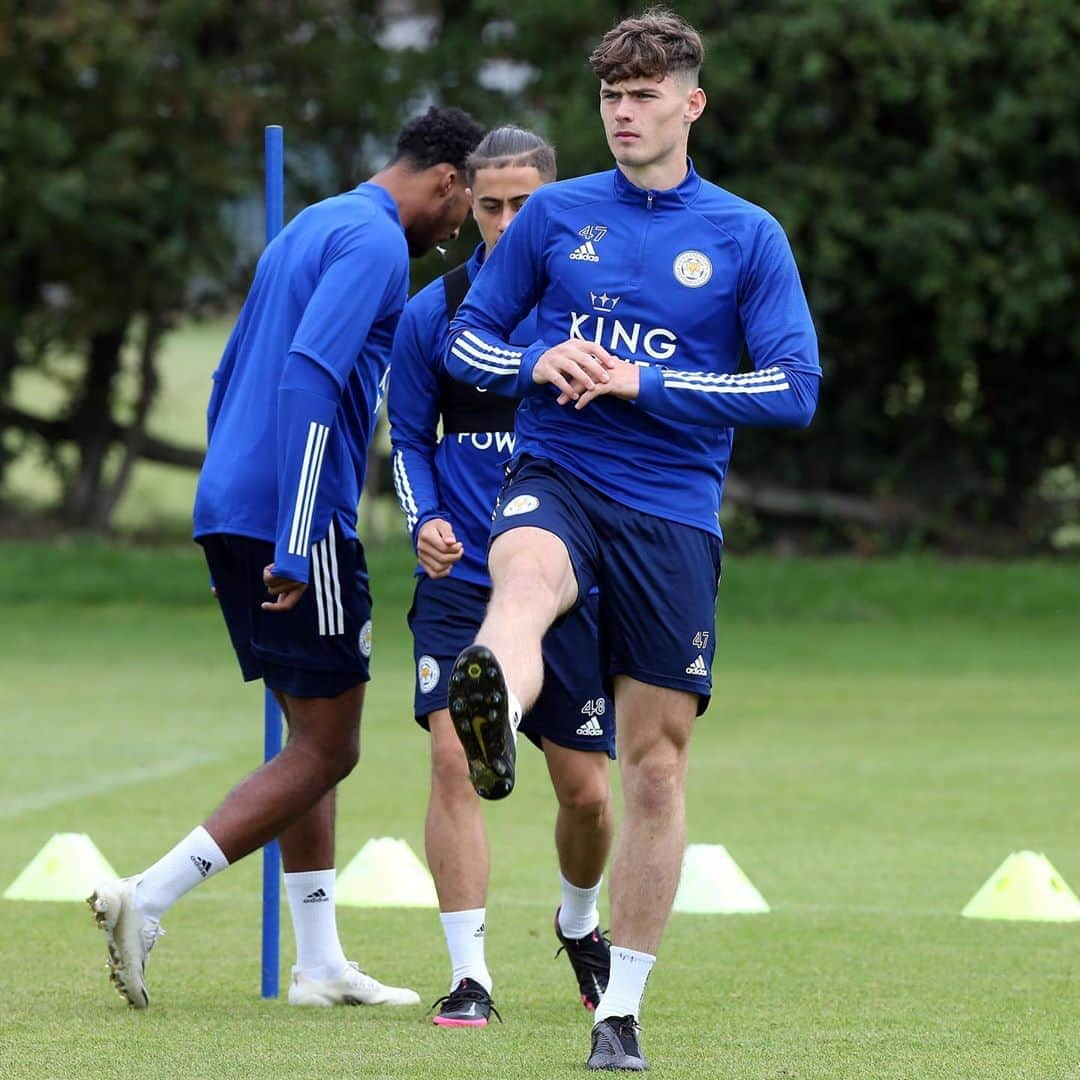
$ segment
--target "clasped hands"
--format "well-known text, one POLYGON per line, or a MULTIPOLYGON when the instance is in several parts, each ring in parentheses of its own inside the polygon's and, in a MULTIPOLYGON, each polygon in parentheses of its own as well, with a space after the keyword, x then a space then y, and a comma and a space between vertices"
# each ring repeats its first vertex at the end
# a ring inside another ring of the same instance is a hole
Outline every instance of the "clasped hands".
POLYGON ((620 359, 597 344, 578 339, 569 339, 542 354, 532 370, 533 383, 553 385, 559 392, 557 403, 563 405, 573 402, 575 410, 581 410, 598 397, 608 395, 625 400, 634 400, 638 397, 640 374, 638 365, 620 359))

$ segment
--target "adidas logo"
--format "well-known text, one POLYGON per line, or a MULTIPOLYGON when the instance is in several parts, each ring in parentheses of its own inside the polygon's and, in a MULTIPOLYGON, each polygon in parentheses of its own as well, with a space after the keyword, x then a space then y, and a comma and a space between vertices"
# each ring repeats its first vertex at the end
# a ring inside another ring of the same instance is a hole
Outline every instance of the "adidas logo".
POLYGON ((603 736, 603 730, 597 719, 594 717, 589 719, 576 730, 577 735, 590 736, 603 736))
POLYGON ((191 855, 191 860, 199 872, 202 878, 205 878, 212 868, 212 863, 208 860, 202 857, 191 855))
POLYGON ((320 888, 308 894, 303 900, 303 904, 314 903, 328 902, 330 899, 323 888, 320 888))
POLYGON ((596 263, 600 261, 592 241, 586 241, 570 253, 569 259, 579 261, 586 261, 596 263))
POLYGON ((486 924, 482 922, 478 929, 473 934, 474 938, 482 938, 485 936, 486 928, 486 924))
POLYGON ((691 675, 705 677, 709 676, 709 671, 700 653, 693 662, 685 668, 685 673, 691 675))

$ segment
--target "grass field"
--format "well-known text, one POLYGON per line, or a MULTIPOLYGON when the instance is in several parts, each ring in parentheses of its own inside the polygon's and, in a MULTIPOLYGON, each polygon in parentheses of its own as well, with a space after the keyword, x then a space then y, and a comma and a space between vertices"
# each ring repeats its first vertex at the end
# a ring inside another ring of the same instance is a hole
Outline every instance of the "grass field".
MULTIPOLYGON (((1074 889, 1080 889, 1080 738, 1078 734, 1080 602, 1076 568, 1068 565, 767 560, 728 556, 722 592, 714 703, 695 735, 689 789, 689 839, 725 844, 773 906, 762 916, 673 916, 645 1001, 643 1044, 656 1077, 883 1080, 887 1078, 1080 1078, 1080 925, 964 921, 958 911, 1009 852, 1026 847, 1045 852, 1074 889)), ((471 1078, 582 1076, 589 1026, 549 927, 556 898, 551 799, 539 757, 526 751, 513 798, 487 808, 494 858, 488 925, 489 955, 504 1023, 479 1032, 436 1030, 423 1009, 307 1011, 259 999, 259 862, 251 858, 192 894, 172 911, 150 967, 151 1011, 126 1010, 106 983, 103 940, 83 905, 0 902, 0 1075, 7 1077, 220 1077, 329 1076, 471 1078)), ((5 887, 55 831, 87 832, 122 874, 142 868, 199 821, 260 755, 261 691, 240 685, 194 549, 133 549, 72 543, 66 546, 4 545, 5 611, 0 627, 6 753, 0 761, 0 888, 5 887)), ((392 546, 371 556, 376 598, 375 653, 360 765, 341 791, 340 865, 372 835, 401 836, 421 854, 428 748, 411 721, 411 660, 404 618, 410 587, 408 553, 392 546)), ((444 992, 449 974, 435 912, 344 909, 340 921, 349 954, 378 975, 413 985, 428 1003, 444 992)), ((284 916, 282 971, 291 963, 291 932, 284 916)))

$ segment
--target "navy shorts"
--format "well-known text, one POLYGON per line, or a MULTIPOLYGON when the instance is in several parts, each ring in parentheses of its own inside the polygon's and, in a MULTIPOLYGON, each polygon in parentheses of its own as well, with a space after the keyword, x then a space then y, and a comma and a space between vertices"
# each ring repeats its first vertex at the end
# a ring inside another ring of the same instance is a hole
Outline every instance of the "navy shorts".
POLYGON ((271 598, 263 581, 263 568, 273 562, 273 543, 239 535, 212 534, 200 537, 223 616, 245 680, 262 679, 268 688, 299 698, 337 696, 369 678, 369 660, 371 649, 371 600, 363 549, 358 540, 343 539, 332 524, 328 537, 311 547, 309 585, 294 608, 287 611, 263 611, 260 605, 271 598))
MULTIPOLYGON (((598 640, 596 597, 592 597, 548 632, 543 642, 544 680, 539 698, 521 722, 520 731, 539 747, 543 738, 566 748, 603 752, 615 757, 615 729, 613 704, 603 687, 598 640)), ((450 577, 435 579, 419 576, 408 620, 413 635, 417 677, 413 709, 418 723, 428 728, 428 714, 447 708, 447 680, 458 653, 474 641, 490 598, 490 588, 450 577)))
POLYGON ((720 537, 706 531, 627 507, 547 461, 525 457, 511 469, 499 497, 492 528, 491 539, 520 526, 536 527, 557 535, 567 546, 581 597, 599 586, 599 620, 603 670, 609 679, 623 674, 644 683, 698 694, 698 715, 706 710, 711 694, 711 670, 715 647, 715 613, 722 552, 720 537))

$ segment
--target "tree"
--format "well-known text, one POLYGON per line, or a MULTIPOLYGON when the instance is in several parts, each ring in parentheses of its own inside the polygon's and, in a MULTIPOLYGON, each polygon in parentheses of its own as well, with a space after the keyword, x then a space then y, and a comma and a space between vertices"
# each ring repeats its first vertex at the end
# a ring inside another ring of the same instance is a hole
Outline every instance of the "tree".
POLYGON ((389 139, 420 93, 417 73, 376 44, 374 14, 341 0, 215 5, 176 0, 153 2, 64 0, 22 5, 0 39, 7 77, 0 114, 0 398, 0 475, 10 457, 36 448, 63 480, 62 521, 69 526, 105 528, 137 457, 197 466, 201 450, 169 446, 147 433, 146 420, 157 391, 156 351, 163 331, 230 285, 247 285, 248 264, 235 279, 234 244, 223 226, 223 211, 236 199, 258 197, 262 124, 283 121, 288 128, 296 191, 319 196, 355 184, 384 162, 389 139), (13 407, 9 399, 17 371, 29 367, 54 383, 63 404, 49 417, 13 407))
MULTIPOLYGON (((703 79, 710 105, 691 138, 699 172, 774 212, 792 239, 819 330, 825 374, 819 415, 809 433, 738 432, 733 489, 741 500, 781 519, 832 517, 862 533, 888 527, 979 544, 1044 539, 1036 495, 1040 477, 1057 465, 1080 465, 1076 418, 1080 410, 1080 323, 1074 313, 1080 247, 1077 204, 1080 187, 1080 9, 1065 0, 882 0, 687 1, 677 7, 704 35, 708 54, 703 79)), ((505 57, 530 63, 536 75, 510 113, 536 117, 555 136, 563 175, 609 167, 597 113, 596 84, 584 61, 603 30, 638 6, 554 2, 517 4, 498 41, 505 57)), ((479 7, 495 21, 495 5, 479 7)))
MULTIPOLYGON (((769 519, 839 520, 841 537, 880 530, 1039 542, 1046 535, 1036 491, 1047 470, 1080 467, 1075 416, 1080 412, 1080 328, 1072 302, 1080 259, 1077 194, 1080 189, 1080 9, 1065 0, 766 0, 686 0, 678 9, 704 33, 708 55, 703 81, 711 102, 691 141, 699 172, 774 212, 792 239, 818 326, 826 375, 818 417, 809 433, 739 432, 731 494, 769 519)), ((27 415, 0 404, 0 460, 42 445, 64 480, 64 520, 102 526, 136 455, 198 460, 149 437, 144 422, 155 391, 155 351, 161 332, 200 301, 200 283, 240 283, 222 227, 222 207, 258 189, 261 124, 280 121, 288 127, 290 192, 304 202, 357 183, 385 161, 400 121, 431 101, 464 106, 488 124, 511 121, 537 127, 558 145, 562 176, 609 168, 587 56, 601 34, 630 6, 553 0, 350 3, 344 0, 204 5, 181 0, 26 3, 0 36, 7 71, 0 115, 0 402, 8 397, 16 369, 35 366, 60 382, 65 400, 56 416, 27 415), (422 32, 405 48, 386 35, 401 14, 417 16, 422 32), (498 64, 528 76, 517 84, 493 79, 498 64)), ((417 286, 448 267, 433 258, 417 267, 417 286)))

